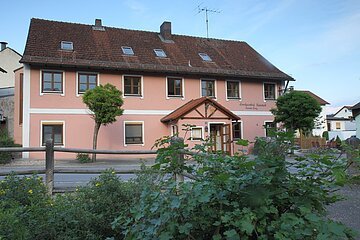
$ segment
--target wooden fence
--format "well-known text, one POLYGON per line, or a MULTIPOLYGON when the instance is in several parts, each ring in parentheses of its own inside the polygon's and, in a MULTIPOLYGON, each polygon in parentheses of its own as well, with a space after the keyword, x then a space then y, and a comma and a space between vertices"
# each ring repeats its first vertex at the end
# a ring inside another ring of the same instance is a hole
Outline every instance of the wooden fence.
MULTIPOLYGON (((37 170, 18 170, 13 172, 18 175, 39 174, 45 174, 45 183, 49 194, 53 195, 54 189, 54 174, 57 173, 80 174, 97 174, 103 172, 103 170, 75 169, 55 169, 54 158, 54 153, 57 152, 85 153, 94 154, 107 154, 128 155, 151 154, 156 154, 156 151, 152 150, 146 151, 117 150, 99 150, 89 149, 67 148, 59 147, 55 147, 52 140, 48 140, 45 147, 14 147, 0 148, 0 152, 45 152, 45 169, 37 170)), ((119 174, 133 174, 137 172, 137 170, 116 170, 115 172, 119 174)), ((9 174, 11 172, 2 172, 0 176, 4 176, 9 174)), ((183 156, 178 156, 182 157, 183 160, 183 156)))

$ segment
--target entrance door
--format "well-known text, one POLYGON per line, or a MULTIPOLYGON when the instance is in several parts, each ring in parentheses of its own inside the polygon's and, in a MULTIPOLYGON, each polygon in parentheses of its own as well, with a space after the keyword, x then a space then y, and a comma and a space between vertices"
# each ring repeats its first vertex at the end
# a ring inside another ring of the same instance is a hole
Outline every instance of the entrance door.
POLYGON ((210 122, 210 140, 212 144, 211 146, 211 150, 212 152, 221 151, 225 153, 230 155, 231 153, 231 137, 230 132, 231 134, 231 128, 230 124, 211 124, 210 122))

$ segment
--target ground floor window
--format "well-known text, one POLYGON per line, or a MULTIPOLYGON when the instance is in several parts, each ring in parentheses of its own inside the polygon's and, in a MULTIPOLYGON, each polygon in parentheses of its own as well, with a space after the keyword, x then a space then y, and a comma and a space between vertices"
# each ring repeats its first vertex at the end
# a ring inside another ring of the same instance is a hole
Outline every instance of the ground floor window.
POLYGON ((276 130, 276 123, 272 122, 268 121, 270 122, 265 122, 264 124, 265 132, 265 136, 268 137, 272 134, 270 133, 273 132, 276 130))
POLYGON ((195 126, 197 127, 192 127, 191 130, 191 140, 194 141, 198 141, 203 139, 203 127, 199 127, 195 126))
POLYGON ((177 136, 178 134, 178 126, 176 125, 171 125, 171 136, 177 136))
POLYGON ((143 122, 125 122, 125 145, 138 144, 144 144, 143 127, 143 122))
POLYGON ((233 134, 233 138, 234 140, 241 139, 242 139, 242 122, 233 122, 232 126, 233 134))
POLYGON ((54 145, 64 145, 63 130, 63 123, 42 123, 42 145, 45 145, 47 140, 52 139, 53 139, 54 143, 54 145))

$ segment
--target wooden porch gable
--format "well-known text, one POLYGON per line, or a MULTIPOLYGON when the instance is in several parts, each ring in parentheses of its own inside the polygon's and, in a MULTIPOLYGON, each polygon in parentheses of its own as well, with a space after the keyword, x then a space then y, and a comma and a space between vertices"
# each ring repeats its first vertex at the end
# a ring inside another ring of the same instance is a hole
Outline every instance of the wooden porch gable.
POLYGON ((192 100, 180 107, 161 119, 161 122, 167 123, 168 122, 176 121, 179 119, 221 119, 236 120, 240 120, 240 118, 229 110, 214 100, 210 98, 206 97, 201 98, 192 100))

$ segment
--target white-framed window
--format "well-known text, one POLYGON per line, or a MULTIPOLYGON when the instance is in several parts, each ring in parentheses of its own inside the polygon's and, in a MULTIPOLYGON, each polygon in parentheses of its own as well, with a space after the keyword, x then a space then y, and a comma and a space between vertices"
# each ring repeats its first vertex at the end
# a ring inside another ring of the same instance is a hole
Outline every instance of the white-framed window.
POLYGON ((266 83, 266 81, 263 85, 264 95, 264 100, 275 100, 276 98, 276 84, 274 83, 266 83))
POLYGON ((240 81, 232 80, 227 80, 225 81, 226 87, 226 98, 227 100, 232 99, 238 100, 241 99, 241 90, 240 81))
POLYGON ((40 95, 49 94, 56 94, 65 95, 65 74, 63 71, 57 70, 41 70, 40 77, 40 95))
POLYGON ((199 55, 203 61, 209 62, 213 61, 212 60, 208 54, 204 53, 199 53, 199 55))
POLYGON ((184 97, 184 79, 179 77, 167 77, 166 80, 167 93, 167 97, 184 97))
POLYGON ((92 89, 99 85, 99 80, 98 73, 84 72, 77 72, 77 90, 76 94, 79 95, 84 93, 88 90, 92 89))
POLYGON ((265 121, 264 123, 264 127, 263 125, 265 132, 265 137, 269 137, 271 134, 269 133, 276 131, 276 123, 272 121, 265 121))
POLYGON ((124 55, 134 55, 134 52, 132 48, 127 46, 122 46, 121 48, 124 55))
POLYGON ((204 127, 200 126, 193 126, 195 127, 191 127, 191 141, 200 141, 204 139, 203 135, 204 133, 204 127))
POLYGON ((243 125, 242 121, 233 121, 232 124, 232 135, 234 140, 243 139, 243 125))
POLYGON ((143 97, 143 76, 135 75, 123 75, 123 79, 122 90, 124 97, 132 96, 135 97, 143 97))
POLYGON ((162 58, 166 58, 167 56, 164 50, 162 49, 154 49, 155 55, 158 57, 162 58))
POLYGON ((201 96, 205 96, 209 97, 216 98, 216 80, 210 79, 201 79, 201 96))
POLYGON ((60 48, 61 46, 61 50, 73 51, 73 42, 69 41, 61 41, 60 48))
POLYGON ((41 130, 40 137, 40 144, 41 146, 45 146, 47 140, 52 139, 53 139, 55 147, 56 146, 65 146, 65 122, 63 121, 56 121, 50 120, 52 121, 41 121, 41 125, 40 132, 41 130))
POLYGON ((144 121, 124 121, 124 144, 125 146, 130 145, 144 145, 144 121))

